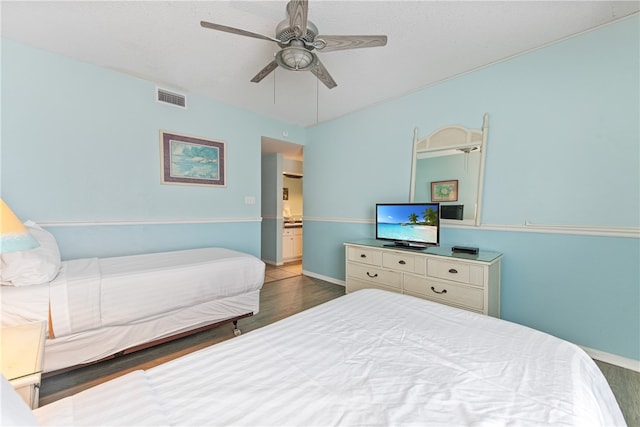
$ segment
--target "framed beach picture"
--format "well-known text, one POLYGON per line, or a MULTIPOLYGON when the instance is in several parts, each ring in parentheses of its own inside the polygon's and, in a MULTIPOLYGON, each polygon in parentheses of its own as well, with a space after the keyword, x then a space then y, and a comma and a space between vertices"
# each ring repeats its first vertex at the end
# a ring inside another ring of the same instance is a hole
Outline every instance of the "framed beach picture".
POLYGON ((211 140, 161 131, 161 150, 162 184, 171 184, 200 185, 225 187, 225 142, 211 140))
POLYGON ((450 180, 448 181, 439 181, 431 182, 431 202, 443 202, 458 201, 458 180, 450 180))

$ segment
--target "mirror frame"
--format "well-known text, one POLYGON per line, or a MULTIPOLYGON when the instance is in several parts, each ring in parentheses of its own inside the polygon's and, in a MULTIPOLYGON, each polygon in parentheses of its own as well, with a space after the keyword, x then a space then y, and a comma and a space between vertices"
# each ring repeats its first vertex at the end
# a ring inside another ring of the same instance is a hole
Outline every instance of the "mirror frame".
MULTIPOLYGON (((476 203, 473 224, 478 227, 481 223, 481 211, 483 197, 484 177, 488 128, 488 112, 483 115, 483 125, 481 129, 471 129, 456 125, 442 127, 422 139, 418 137, 418 128, 414 128, 411 175, 410 202, 414 202, 417 159, 422 158, 459 154, 458 152, 467 153, 476 149, 480 151, 480 164, 478 176, 476 203)), ((442 224, 466 224, 462 221, 441 219, 442 224)))

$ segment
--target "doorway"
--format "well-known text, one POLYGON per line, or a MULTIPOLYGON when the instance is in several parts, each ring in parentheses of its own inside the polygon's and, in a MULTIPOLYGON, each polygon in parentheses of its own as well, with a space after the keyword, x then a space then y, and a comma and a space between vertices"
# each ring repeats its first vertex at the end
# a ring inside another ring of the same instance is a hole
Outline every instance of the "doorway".
POLYGON ((261 188, 262 214, 261 237, 261 258, 269 266, 276 266, 279 270, 270 268, 272 277, 283 277, 301 274, 303 253, 303 173, 303 146, 299 144, 263 137, 261 141, 262 155, 261 188))

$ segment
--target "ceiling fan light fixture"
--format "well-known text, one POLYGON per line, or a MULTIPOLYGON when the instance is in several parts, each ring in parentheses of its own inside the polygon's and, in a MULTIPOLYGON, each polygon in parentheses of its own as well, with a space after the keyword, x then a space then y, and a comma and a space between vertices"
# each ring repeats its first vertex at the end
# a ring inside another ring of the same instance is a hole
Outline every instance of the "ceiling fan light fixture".
POLYGON ((303 47, 292 46, 284 48, 277 53, 275 58, 278 65, 286 69, 294 71, 304 71, 313 67, 317 60, 315 54, 303 47))

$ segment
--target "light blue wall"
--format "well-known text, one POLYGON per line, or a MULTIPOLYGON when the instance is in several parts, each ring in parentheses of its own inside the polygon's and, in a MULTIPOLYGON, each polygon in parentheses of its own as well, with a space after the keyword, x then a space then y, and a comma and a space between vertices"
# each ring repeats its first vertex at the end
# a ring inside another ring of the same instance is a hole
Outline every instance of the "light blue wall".
POLYGON ((304 144, 304 129, 221 104, 194 94, 187 94, 187 110, 155 102, 156 84, 2 39, 2 196, 20 218, 52 224, 60 221, 65 227, 53 226, 47 227, 59 241, 63 257, 120 255, 145 252, 153 248, 161 250, 176 248, 223 245, 260 256, 261 156, 261 136, 280 136, 284 128, 297 143, 304 144), (226 188, 160 184, 160 152, 159 133, 161 129, 184 134, 224 141, 226 145, 226 188), (245 204, 245 196, 255 197, 256 204, 245 204), (110 224, 95 226, 82 223, 110 224))
POLYGON ((261 212, 260 137, 278 137, 286 127, 292 140, 305 145, 304 182, 304 270, 344 281, 344 241, 373 237, 374 203, 408 201, 413 128, 418 127, 422 136, 448 123, 480 128, 484 112, 490 113, 483 221, 480 229, 443 228, 443 244, 467 244, 503 252, 502 317, 544 330, 579 344, 640 361, 640 245, 638 239, 528 232, 525 221, 546 225, 640 226, 639 71, 638 16, 306 130, 189 94, 187 111, 154 102, 155 84, 2 39, 2 134, 0 183, 2 196, 22 219, 66 223, 66 227, 49 227, 59 241, 64 257, 99 256, 212 245, 226 246, 259 255, 261 250, 260 219, 261 212), (160 185, 159 129, 226 141, 228 153, 226 188, 160 185), (112 221, 114 225, 85 226, 83 222, 112 221), (256 205, 245 205, 245 196, 256 196, 256 205))
POLYGON ((502 265, 502 317, 552 333, 584 346, 633 360, 640 360, 640 242, 637 237, 614 237, 534 232, 524 222, 550 226, 568 225, 633 228, 640 227, 639 20, 636 16, 548 47, 529 53, 309 129, 305 149, 305 211, 304 270, 344 281, 344 241, 372 238, 375 202, 408 202, 413 128, 419 127, 420 137, 451 123, 480 129, 484 112, 490 113, 483 215, 480 229, 444 227, 441 235, 443 245, 465 244, 505 253, 502 265))
POLYGON ((146 253, 215 246, 228 248, 252 254, 260 258, 260 241, 261 225, 260 221, 240 222, 230 222, 226 219, 219 222, 205 223, 191 223, 185 222, 161 224, 121 224, 117 225, 65 226, 46 227, 54 236, 61 250, 64 259, 117 256, 139 253, 146 253))

